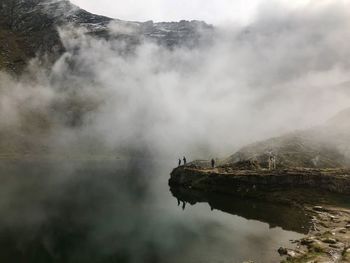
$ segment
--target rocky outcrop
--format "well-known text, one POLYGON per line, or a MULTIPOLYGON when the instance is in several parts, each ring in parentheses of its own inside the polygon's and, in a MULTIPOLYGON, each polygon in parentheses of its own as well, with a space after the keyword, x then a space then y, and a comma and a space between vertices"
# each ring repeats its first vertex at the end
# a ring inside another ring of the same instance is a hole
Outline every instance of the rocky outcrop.
POLYGON ((169 182, 170 186, 179 186, 211 192, 215 192, 231 194, 243 196, 253 196, 261 192, 270 192, 282 190, 303 188, 308 189, 317 189, 321 191, 326 191, 343 194, 350 194, 350 171, 343 169, 298 169, 268 170, 264 169, 258 170, 231 170, 226 168, 208 169, 201 169, 190 167, 180 167, 173 170, 169 182))

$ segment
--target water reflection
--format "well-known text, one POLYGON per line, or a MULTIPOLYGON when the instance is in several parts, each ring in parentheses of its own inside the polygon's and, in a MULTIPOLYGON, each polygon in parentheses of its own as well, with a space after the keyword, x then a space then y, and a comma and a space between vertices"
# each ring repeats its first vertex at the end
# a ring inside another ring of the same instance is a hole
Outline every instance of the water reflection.
POLYGON ((208 203, 211 210, 217 209, 226 213, 243 217, 247 219, 256 220, 269 224, 270 228, 279 227, 288 231, 292 231, 304 234, 307 234, 311 225, 310 222, 310 217, 304 210, 299 208, 265 202, 253 199, 245 199, 232 196, 219 194, 202 192, 186 188, 170 188, 173 195, 177 200, 178 206, 182 205, 182 209, 186 209, 186 204, 195 205, 198 203, 208 203))
MULTIPOLYGON (((196 193, 178 192, 180 206, 170 193, 167 184, 170 164, 166 162, 156 163, 151 160, 135 159, 134 160, 95 162, 0 162, 0 262, 55 263, 73 262, 104 263, 158 263, 207 263, 218 262, 223 263, 242 262, 249 259, 259 262, 275 262, 280 260, 276 250, 281 245, 290 245, 289 240, 300 238, 300 234, 283 230, 277 227, 269 230, 268 225, 248 218, 256 219, 267 222, 266 215, 273 212, 266 207, 249 201, 231 206, 229 201, 214 197, 203 196, 196 193), (198 204, 190 209, 185 204, 208 200, 213 208, 226 212, 210 211, 206 205, 198 204), (259 210, 248 208, 254 204, 259 210)), ((278 209, 287 217, 295 213, 278 209)), ((270 221, 272 225, 280 225, 279 221, 270 221)))

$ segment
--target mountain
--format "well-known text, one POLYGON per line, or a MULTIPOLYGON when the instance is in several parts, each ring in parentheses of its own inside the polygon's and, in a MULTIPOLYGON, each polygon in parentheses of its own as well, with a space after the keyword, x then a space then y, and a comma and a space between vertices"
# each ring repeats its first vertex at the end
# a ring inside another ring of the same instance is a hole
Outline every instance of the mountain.
POLYGON ((271 155, 276 156, 277 166, 279 168, 295 167, 312 168, 326 168, 349 167, 350 163, 350 108, 341 112, 320 126, 302 131, 297 131, 278 137, 255 143, 244 147, 234 154, 220 163, 223 165, 233 167, 239 169, 245 168, 254 169, 258 167, 268 168, 268 159, 271 155))
MULTIPOLYGON (((161 22, 163 23, 124 21, 90 13, 74 5, 66 0, 0 0, 0 71, 6 71, 15 76, 20 76, 32 58, 38 57, 41 63, 49 68, 66 50, 60 36, 60 28, 66 28, 83 29, 79 31, 96 38, 105 40, 122 41, 127 51, 147 40, 171 49, 178 46, 193 48, 208 41, 201 42, 204 34, 213 32, 213 27, 199 21, 161 22)), ((20 107, 14 106, 19 112, 14 113, 16 121, 7 123, 0 126, 0 158, 20 158, 27 156, 48 156, 51 150, 56 155, 67 156, 66 148, 62 147, 62 155, 56 146, 52 138, 59 128, 79 129, 85 114, 91 111, 97 103, 94 99, 90 99, 84 96, 82 100, 73 89, 68 92, 63 81, 57 81, 67 97, 62 98, 58 96, 46 107, 31 107, 29 103, 20 103, 20 107)), ((70 154, 86 155, 99 153, 114 156, 103 145, 96 136, 92 139, 90 135, 85 135, 89 138, 82 136, 75 140, 75 147, 68 146, 70 154)), ((3 76, 2 83, 4 98, 7 98, 7 76, 3 76)), ((22 76, 24 81, 32 81, 31 74, 22 76)), ((21 96, 20 92, 14 91, 14 97, 21 96)), ((56 81, 54 76, 50 79, 51 83, 56 81)), ((119 148, 117 155, 123 154, 119 148)))
POLYGON ((72 4, 66 0, 2 0, 0 4, 0 69, 5 69, 14 72, 20 72, 26 64, 28 60, 38 55, 49 54, 49 58, 53 61, 64 52, 64 47, 59 36, 58 28, 67 25, 85 28, 87 33, 98 37, 120 39, 124 41, 128 41, 133 44, 138 44, 145 40, 153 41, 170 48, 180 45, 185 45, 189 47, 193 47, 197 45, 203 36, 203 32, 213 32, 213 27, 201 21, 187 21, 155 23, 151 21, 145 23, 124 21, 103 16, 92 14, 72 4), (135 29, 131 32, 118 32, 111 30, 111 25, 115 27, 120 26, 127 26, 135 29))

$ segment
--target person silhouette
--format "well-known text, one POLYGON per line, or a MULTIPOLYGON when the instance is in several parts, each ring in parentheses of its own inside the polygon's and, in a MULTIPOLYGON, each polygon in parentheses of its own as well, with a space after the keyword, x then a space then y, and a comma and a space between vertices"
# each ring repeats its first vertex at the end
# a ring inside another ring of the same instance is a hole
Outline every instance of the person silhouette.
POLYGON ((178 166, 181 166, 181 159, 179 157, 178 162, 178 166))
POLYGON ((211 160, 211 167, 214 168, 215 168, 215 162, 214 158, 212 159, 211 160))
POLYGON ((187 160, 186 157, 183 157, 184 166, 185 165, 187 164, 187 160))
POLYGON ((268 158, 268 164, 269 170, 272 170, 273 168, 273 158, 274 157, 270 156, 268 158))
POLYGON ((275 169, 276 169, 276 156, 273 156, 272 164, 272 168, 275 169))

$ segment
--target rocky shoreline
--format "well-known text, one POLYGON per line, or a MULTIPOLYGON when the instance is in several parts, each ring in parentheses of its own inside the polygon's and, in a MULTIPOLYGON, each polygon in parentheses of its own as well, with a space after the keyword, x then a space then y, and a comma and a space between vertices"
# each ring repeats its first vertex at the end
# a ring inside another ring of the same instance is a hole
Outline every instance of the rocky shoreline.
POLYGON ((307 237, 293 242, 296 243, 296 248, 292 249, 284 248, 281 247, 278 251, 281 255, 285 255, 286 259, 281 262, 292 262, 296 263, 303 262, 320 262, 350 262, 350 210, 341 208, 315 206, 311 208, 306 208, 310 215, 312 215, 311 220, 313 225, 307 237))
POLYGON ((168 184, 173 188, 179 188, 210 193, 218 193, 247 198, 254 198, 270 202, 299 207, 309 216, 311 226, 305 238, 293 242, 295 247, 291 249, 281 247, 278 251, 284 258, 283 262, 292 262, 296 263, 303 262, 350 262, 350 207, 341 206, 334 196, 341 195, 346 200, 350 192, 350 171, 345 169, 317 169, 299 168, 275 170, 234 170, 223 167, 213 169, 190 166, 186 167, 182 166, 173 170, 168 184))

